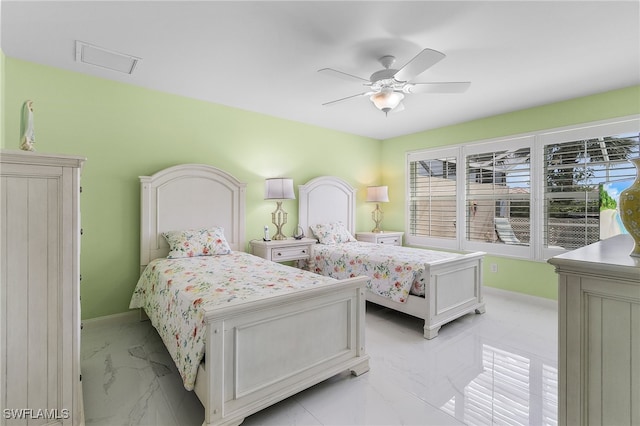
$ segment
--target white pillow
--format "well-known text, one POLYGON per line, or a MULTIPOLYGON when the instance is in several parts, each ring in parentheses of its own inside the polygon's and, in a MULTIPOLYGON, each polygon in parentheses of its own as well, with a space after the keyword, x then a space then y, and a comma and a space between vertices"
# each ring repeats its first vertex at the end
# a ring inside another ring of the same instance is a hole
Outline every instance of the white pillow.
POLYGON ((335 222, 333 223, 329 223, 312 225, 311 228, 314 234, 321 244, 334 244, 357 241, 351 234, 342 222, 335 222))
POLYGON ((223 228, 219 227, 205 228, 163 232, 162 234, 169 245, 170 251, 167 257, 169 259, 202 256, 222 255, 231 253, 230 247, 225 238, 223 228))

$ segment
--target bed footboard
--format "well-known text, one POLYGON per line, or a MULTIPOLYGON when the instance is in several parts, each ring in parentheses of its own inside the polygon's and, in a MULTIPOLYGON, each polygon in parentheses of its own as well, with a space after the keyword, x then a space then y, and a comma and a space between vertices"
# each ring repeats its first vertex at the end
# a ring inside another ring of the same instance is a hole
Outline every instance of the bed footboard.
POLYGON ((365 353, 364 326, 366 277, 357 277, 331 285, 214 310, 206 314, 207 327, 206 362, 199 371, 196 383, 196 391, 205 408, 205 425, 239 425, 245 417, 345 370, 351 370, 353 374, 359 375, 369 370, 369 356, 365 353))
POLYGON ((400 303, 367 291, 367 300, 372 302, 419 318, 424 319, 424 337, 431 340, 437 336, 441 326, 471 312, 482 313, 486 312, 482 296, 482 263, 485 252, 475 252, 464 256, 432 263, 427 268, 427 281, 425 285, 425 297, 410 295, 406 303, 400 303))
POLYGON ((471 312, 482 313, 486 312, 482 296, 482 261, 485 253, 478 252, 466 255, 453 261, 445 261, 432 264, 429 268, 429 281, 425 289, 427 306, 427 314, 425 318, 424 337, 430 339, 436 337, 441 326, 459 317, 471 312))

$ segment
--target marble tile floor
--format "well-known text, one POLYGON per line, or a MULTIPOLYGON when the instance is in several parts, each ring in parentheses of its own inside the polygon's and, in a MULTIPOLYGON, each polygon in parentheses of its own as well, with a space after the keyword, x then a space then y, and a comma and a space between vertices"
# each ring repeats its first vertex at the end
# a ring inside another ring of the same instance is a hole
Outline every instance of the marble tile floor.
MULTIPOLYGON (((367 305, 366 343, 371 359, 369 372, 358 377, 343 373, 247 418, 242 425, 557 425, 557 309, 554 301, 488 288, 485 292, 486 313, 467 315, 443 327, 437 339, 427 340, 422 337, 422 321, 372 304, 367 305)), ((202 425, 204 410, 196 395, 184 389, 176 369, 161 340, 148 321, 101 325, 97 322, 85 327, 82 336, 82 369, 85 417, 87 426, 152 425, 202 425)))

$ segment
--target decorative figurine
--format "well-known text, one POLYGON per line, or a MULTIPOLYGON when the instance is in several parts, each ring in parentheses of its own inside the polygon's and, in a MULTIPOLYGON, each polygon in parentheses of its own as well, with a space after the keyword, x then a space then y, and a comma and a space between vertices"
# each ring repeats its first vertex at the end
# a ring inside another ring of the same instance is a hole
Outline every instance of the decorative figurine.
POLYGON ((20 149, 27 151, 36 151, 34 146, 35 142, 34 126, 33 107, 33 103, 31 100, 27 100, 23 105, 22 111, 21 122, 21 142, 20 149))

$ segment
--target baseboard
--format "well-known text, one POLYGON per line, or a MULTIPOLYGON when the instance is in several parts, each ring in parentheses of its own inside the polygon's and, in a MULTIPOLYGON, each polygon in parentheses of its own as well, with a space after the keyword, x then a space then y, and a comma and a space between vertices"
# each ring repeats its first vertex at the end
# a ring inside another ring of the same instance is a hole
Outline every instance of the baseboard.
POLYGON ((484 294, 500 296, 506 296, 530 303, 534 303, 542 305, 548 307, 553 307, 557 308, 557 300, 542 297, 514 291, 500 288, 496 287, 492 287, 485 285, 482 288, 483 295, 484 294))
POLYGON ((98 327, 107 326, 137 322, 146 319, 141 310, 140 309, 137 309, 126 312, 84 320, 82 319, 83 329, 89 329, 98 327))

